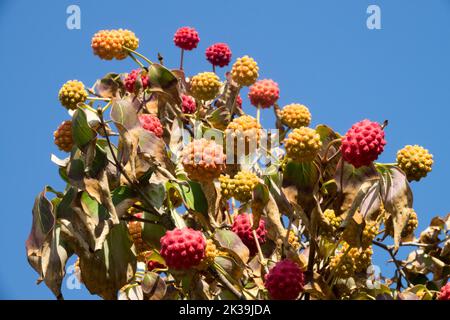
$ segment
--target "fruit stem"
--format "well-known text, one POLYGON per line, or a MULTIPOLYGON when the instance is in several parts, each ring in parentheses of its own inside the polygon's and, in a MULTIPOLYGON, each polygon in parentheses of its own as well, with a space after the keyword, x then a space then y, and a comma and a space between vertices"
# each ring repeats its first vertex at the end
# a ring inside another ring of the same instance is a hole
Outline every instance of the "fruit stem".
POLYGON ((270 272, 269 271, 267 266, 267 262, 262 252, 258 239, 257 234, 255 229, 253 229, 252 232, 256 245, 258 253, 259 258, 261 263, 263 266, 266 273, 270 272))
POLYGON ((134 56, 134 55, 129 52, 128 53, 129 57, 133 60, 142 68, 144 68, 144 65, 135 57, 134 56))
POLYGON ((151 65, 154 63, 148 59, 148 58, 141 54, 131 49, 124 46, 122 47, 130 53, 132 53, 136 55, 144 60, 151 65))
POLYGON ((97 113, 97 111, 90 106, 86 104, 81 105, 86 109, 94 113, 97 113))
POLYGON ((87 100, 100 101, 111 101, 111 99, 110 98, 96 97, 91 96, 87 97, 87 100))
POLYGON ((110 100, 102 110, 102 113, 104 113, 112 104, 110 100))
POLYGON ((181 49, 180 64, 180 70, 183 70, 184 54, 184 49, 181 49))
POLYGON ((261 110, 259 103, 257 107, 257 112, 256 116, 257 120, 257 124, 260 125, 260 115, 261 111, 260 108, 261 110))

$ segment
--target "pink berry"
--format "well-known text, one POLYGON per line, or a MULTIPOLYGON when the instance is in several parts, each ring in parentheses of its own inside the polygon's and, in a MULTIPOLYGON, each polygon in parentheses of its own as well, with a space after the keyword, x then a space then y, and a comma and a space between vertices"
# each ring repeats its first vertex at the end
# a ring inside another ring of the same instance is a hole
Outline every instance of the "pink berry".
MULTIPOLYGON (((235 216, 234 221, 232 227, 232 231, 236 233, 242 241, 249 249, 251 255, 257 254, 257 248, 253 234, 252 230, 252 216, 251 214, 243 213, 244 214, 239 214, 235 216)), ((260 219, 258 228, 256 229, 257 239, 260 244, 265 244, 267 231, 265 227, 265 221, 262 219, 260 219)))
POLYGON ((438 300, 450 300, 450 283, 449 281, 446 285, 441 288, 439 293, 438 296, 438 300))
POLYGON ((351 164, 356 168, 369 165, 382 153, 386 144, 384 131, 378 123, 367 120, 363 120, 353 125, 348 131, 342 139, 341 151, 344 160, 351 164))
POLYGON ((140 122, 143 128, 148 131, 153 133, 158 137, 162 137, 163 133, 163 128, 160 121, 156 116, 148 114, 140 114, 139 117, 140 122))
POLYGON ((265 277, 265 286, 267 289, 271 298, 275 300, 295 300, 303 289, 305 282, 304 274, 296 263, 286 259, 277 263, 269 272, 265 277))
POLYGON ((194 98, 188 95, 186 95, 182 94, 182 112, 187 114, 191 114, 195 112, 196 110, 196 102, 194 98))
POLYGON ((194 28, 188 27, 180 27, 176 32, 174 36, 173 40, 176 46, 182 49, 187 50, 191 50, 197 47, 198 44, 200 40, 198 33, 194 28))
POLYGON ((188 269, 199 264, 205 255, 206 242, 201 232, 188 228, 181 229, 177 228, 171 231, 167 231, 165 235, 160 239, 161 247, 160 254, 165 260, 168 267, 175 269, 188 269))
POLYGON ((149 85, 149 80, 148 76, 144 75, 142 75, 140 69, 135 69, 130 72, 124 80, 124 84, 127 91, 131 93, 135 92, 135 85, 139 75, 141 74, 141 77, 142 86, 145 90, 149 85))
POLYGON ((258 81, 252 85, 249 89, 248 96, 252 105, 256 107, 258 106, 262 108, 268 108, 274 104, 279 98, 279 88, 277 83, 270 79, 264 79, 258 81))
POLYGON ((227 66, 230 62, 232 54, 232 53, 228 45, 224 43, 216 43, 207 48, 205 53, 207 59, 212 65, 222 67, 227 66))

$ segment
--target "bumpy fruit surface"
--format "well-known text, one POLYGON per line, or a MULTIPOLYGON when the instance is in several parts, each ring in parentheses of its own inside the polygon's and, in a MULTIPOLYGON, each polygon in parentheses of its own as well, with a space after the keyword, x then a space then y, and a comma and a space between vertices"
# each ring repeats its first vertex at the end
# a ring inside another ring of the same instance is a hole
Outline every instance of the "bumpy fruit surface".
POLYGON ((194 98, 190 96, 182 94, 182 112, 188 114, 193 114, 196 110, 196 102, 194 98))
POLYGON ((88 94, 83 83, 76 80, 72 80, 65 83, 61 88, 59 92, 59 99, 62 105, 68 109, 75 110, 78 103, 85 102, 88 94))
POLYGON ((61 124, 54 133, 54 141, 55 145, 57 145, 59 149, 66 152, 70 152, 71 151, 73 146, 72 129, 72 121, 68 120, 61 123, 61 124))
POLYGON ((148 131, 153 133, 158 137, 162 137, 163 133, 163 129, 162 125, 160 121, 156 116, 148 114, 143 114, 139 115, 139 120, 143 128, 148 131))
POLYGON ((212 65, 216 66, 223 67, 228 65, 231 59, 232 53, 228 45, 224 43, 216 43, 207 48, 205 53, 207 59, 212 65))
MULTIPOLYGON (((249 249, 251 255, 257 254, 257 246, 253 235, 252 228, 252 221, 253 217, 252 214, 243 213, 235 215, 232 227, 232 231, 236 233, 242 241, 249 249)), ((257 239, 260 244, 265 244, 267 231, 265 227, 265 221, 262 219, 260 219, 258 228, 256 230, 257 239)))
POLYGON ((238 108, 242 108, 242 105, 243 101, 240 95, 239 94, 236 98, 236 99, 235 103, 238 108))
POLYGON ((310 125, 311 119, 311 114, 309 110, 306 106, 299 104, 289 104, 284 107, 281 111, 280 115, 282 123, 291 128, 295 128, 306 127, 310 125))
POLYGON ((116 55, 116 59, 120 60, 125 59, 128 55, 128 51, 124 49, 123 48, 124 47, 129 48, 127 49, 135 50, 138 48, 139 44, 139 40, 136 36, 135 33, 129 30, 125 29, 120 29, 118 30, 117 30, 122 37, 123 40, 122 45, 122 50, 116 55))
MULTIPOLYGON (((411 211, 408 217, 406 224, 403 229, 401 233, 401 238, 405 238, 414 233, 418 225, 418 219, 417 214, 415 211, 411 211)), ((386 233, 393 237, 394 235, 394 231, 392 217, 388 217, 390 218, 385 220, 386 233)))
POLYGON ((303 289, 305 282, 305 277, 299 266, 295 263, 286 259, 277 263, 269 272, 265 277, 265 286, 267 289, 271 298, 275 300, 295 300, 303 289))
POLYGON ((142 70, 140 69, 135 69, 130 72, 124 80, 124 84, 127 91, 131 93, 135 92, 137 88, 136 87, 136 81, 140 75, 141 83, 140 87, 141 87, 145 89, 149 86, 149 79, 147 75, 143 74, 142 70))
POLYGON ((244 56, 237 59, 237 61, 233 64, 231 72, 231 77, 238 85, 243 86, 249 86, 255 83, 259 75, 259 68, 255 60, 248 56, 244 56))
POLYGON ((260 137, 262 133, 262 127, 258 123, 256 119, 248 115, 243 115, 232 120, 228 125, 224 132, 227 139, 230 134, 233 140, 234 138, 234 150, 237 151, 239 146, 245 147, 245 154, 248 154, 250 147, 254 148, 258 145, 260 137))
POLYGON ((119 59, 125 59, 126 55, 124 57, 124 48, 123 50, 124 39, 123 34, 117 30, 101 30, 94 35, 91 42, 91 46, 93 50, 94 54, 105 60, 111 60, 114 58, 119 59))
POLYGON ((356 168, 369 165, 382 153, 386 144, 384 132, 381 126, 377 123, 366 119, 355 124, 350 128, 342 139, 341 151, 344 160, 351 164, 356 168))
POLYGON ((323 213, 325 219, 327 223, 323 225, 323 228, 322 228, 324 232, 327 237, 333 237, 337 235, 337 230, 341 224, 343 220, 344 219, 340 216, 336 216, 335 211, 331 209, 326 209, 323 213))
POLYGON ((441 288, 439 293, 438 296, 438 300, 450 300, 450 283, 449 281, 446 285, 441 288))
POLYGON ((299 239, 295 232, 291 230, 289 233, 288 240, 289 244, 291 245, 294 250, 298 250, 300 247, 299 239))
POLYGON ((196 75, 192 77, 191 82, 191 92, 193 97, 199 100, 209 100, 213 99, 218 95, 221 85, 219 78, 215 73, 211 72, 204 72, 196 75))
POLYGON ((181 27, 175 32, 173 40, 176 46, 182 49, 187 50, 192 50, 197 47, 198 44, 200 40, 198 32, 193 28, 189 27, 181 27))
POLYGON ((426 177, 429 172, 431 172, 433 163, 433 157, 428 150, 422 147, 417 145, 412 146, 408 145, 402 149, 398 151, 397 156, 397 162, 400 169, 404 171, 409 181, 418 181, 422 178, 426 177))
POLYGON ((165 260, 168 267, 175 269, 188 269, 197 265, 198 265, 205 255, 206 242, 201 232, 189 228, 177 229, 167 231, 165 235, 160 239, 161 247, 160 254, 165 260))
POLYGON ((271 107, 279 98, 279 88, 277 83, 270 79, 264 79, 258 81, 251 86, 249 90, 248 96, 252 105, 256 107, 267 108, 271 107))
POLYGON ((253 188, 255 188, 259 181, 258 177, 254 173, 247 171, 240 171, 231 179, 228 175, 220 175, 219 179, 221 187, 221 192, 222 196, 226 199, 233 197, 237 200, 241 202, 246 202, 252 199, 253 188))
POLYGON ((352 223, 348 224, 344 231, 342 235, 344 240, 352 247, 361 246, 365 248, 369 247, 374 239, 378 233, 379 225, 376 221, 366 221, 364 228, 362 231, 362 235, 358 235, 358 229, 357 225, 352 223), (360 239, 357 238, 360 237, 360 239))
MULTIPOLYGON (((142 237, 142 222, 138 221, 130 221, 128 225, 128 230, 130 235, 132 239, 138 254, 140 254, 151 249, 149 245, 145 242, 144 241, 142 237)), ((142 215, 143 214, 139 213, 134 215, 137 217, 141 219, 142 215)))
POLYGON ((331 258, 330 263, 330 268, 335 271, 335 275, 339 278, 345 279, 352 276, 356 273, 363 272, 370 266, 372 257, 373 251, 371 246, 364 248, 350 247, 346 242, 342 247, 337 253, 336 255, 331 258))
POLYGON ((322 146, 322 143, 320 139, 320 135, 313 129, 306 127, 300 127, 302 128, 297 128, 292 131, 285 140, 284 142, 286 150, 287 156, 295 161, 300 162, 310 162, 315 158, 319 151, 322 146))
POLYGON ((221 146, 212 140, 207 140, 203 138, 201 139, 193 140, 183 149, 181 162, 190 179, 199 181, 200 182, 209 182, 219 177, 221 172, 224 170, 226 157, 221 146))

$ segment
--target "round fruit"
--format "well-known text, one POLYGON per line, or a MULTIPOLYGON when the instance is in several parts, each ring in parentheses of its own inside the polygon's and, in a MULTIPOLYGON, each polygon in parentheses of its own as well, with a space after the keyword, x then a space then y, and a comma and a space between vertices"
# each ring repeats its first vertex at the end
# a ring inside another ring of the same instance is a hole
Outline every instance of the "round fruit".
POLYGON ((68 120, 61 123, 61 124, 54 133, 54 141, 55 145, 57 145, 59 149, 66 152, 70 152, 71 151, 73 147, 72 128, 72 121, 68 120))
POLYGON ((446 285, 441 288, 439 293, 438 296, 438 300, 450 300, 450 283, 449 281, 446 285))
POLYGON ((255 82, 259 75, 258 70, 259 72, 259 67, 254 59, 246 55, 246 56, 237 59, 237 61, 233 64, 231 72, 231 77, 238 85, 243 86, 250 86, 255 82))
POLYGON ((218 76, 212 72, 204 72, 196 75, 192 77, 191 82, 191 92, 193 97, 199 100, 211 100, 215 98, 218 94, 222 84, 221 83, 218 76))
MULTIPOLYGON (((149 245, 145 242, 144 241, 142 237, 142 222, 138 221, 130 221, 128 225, 128 231, 132 239, 138 254, 140 254, 151 249, 149 245)), ((142 217, 142 213, 139 213, 134 215, 139 218, 141 218, 142 217)))
POLYGON ((142 126, 145 130, 153 133, 158 137, 162 137, 163 133, 163 128, 160 121, 156 116, 148 114, 142 114, 140 115, 139 116, 139 120, 142 126))
POLYGON ((223 67, 228 65, 231 59, 232 52, 231 51, 227 44, 223 43, 218 43, 212 45, 206 49, 206 57, 209 62, 214 66, 216 66, 223 67))
POLYGON ((245 154, 249 154, 248 153, 255 150, 250 150, 250 146, 255 149, 259 143, 260 137, 262 133, 262 128, 255 118, 248 115, 243 115, 232 120, 228 125, 225 131, 224 131, 226 139, 230 139, 230 141, 234 141, 234 147, 235 153, 243 147, 245 154))
MULTIPOLYGON (((411 211, 407 220, 406 224, 403 229, 401 233, 401 237, 404 238, 408 237, 409 235, 413 234, 418 225, 418 219, 417 215, 415 211, 411 211)), ((393 237, 394 235, 393 221, 392 216, 389 216, 389 218, 385 220, 386 233, 389 235, 393 237)))
POLYGON ((280 116, 282 123, 291 128, 295 128, 306 127, 310 125, 311 119, 311 114, 306 106, 299 104, 289 104, 284 107, 281 111, 280 116))
POLYGON ((400 169, 405 172, 406 176, 409 181, 418 181, 422 178, 426 177, 429 172, 431 172, 433 163, 433 155, 426 149, 422 147, 417 145, 412 146, 408 145, 402 149, 398 151, 397 156, 397 162, 400 169))
POLYGON ((114 57, 119 60, 125 59, 128 55, 128 51, 124 49, 123 50, 123 46, 134 51, 138 48, 139 44, 139 40, 136 36, 135 33, 129 30, 124 29, 121 29, 117 30, 122 37, 123 41, 122 44, 122 50, 114 57))
POLYGON ((127 91, 131 93, 135 93, 137 89, 142 88, 146 89, 149 85, 149 79, 147 75, 143 73, 141 69, 135 69, 130 72, 124 80, 124 84, 127 91), (137 80, 140 75, 141 82, 137 87, 136 84, 136 80, 137 80))
MULTIPOLYGON (((253 217, 252 214, 243 213, 235 215, 232 227, 232 231, 236 233, 242 241, 249 249, 251 255, 257 254, 257 246, 253 234, 252 221, 253 217)), ((257 239, 260 244, 265 244, 267 231, 265 227, 265 221, 262 219, 260 219, 258 228, 256 230, 257 239)))
POLYGON ((165 235, 160 239, 161 247, 160 254, 165 260, 168 267, 175 269, 188 269, 198 265, 205 256, 205 252, 206 242, 201 232, 188 228, 181 229, 177 228, 176 229, 167 231, 165 235))
POLYGON ((223 197, 227 199, 233 197, 237 200, 241 202, 246 202, 252 199, 253 190, 259 182, 258 177, 254 173, 247 171, 240 171, 231 179, 228 175, 220 175, 219 179, 221 186, 221 192, 223 197))
POLYGON ((190 96, 182 94, 182 112, 188 114, 193 114, 196 110, 196 102, 194 98, 190 96))
POLYGON ((221 172, 225 169, 225 162, 226 158, 222 146, 213 141, 213 140, 200 139, 194 140, 187 145, 182 152, 181 162, 190 179, 199 181, 200 182, 209 182, 219 177, 221 172))
POLYGON ((122 33, 117 30, 101 30, 96 33, 93 37, 91 42, 91 46, 93 50, 94 54, 105 60, 112 60, 113 58, 120 59, 124 59, 124 53, 122 47, 124 43, 124 38, 122 33))
POLYGON ((88 94, 83 83, 79 81, 75 80, 70 80, 65 83, 61 88, 59 92, 59 99, 62 105, 68 109, 74 110, 77 108, 77 104, 80 103, 85 102, 88 96, 88 94))
POLYGON ((350 247, 350 244, 344 243, 341 249, 337 253, 336 255, 331 258, 330 263, 330 267, 338 278, 346 279, 352 276, 356 273, 365 272, 370 265, 373 252, 372 247, 370 246, 366 248, 350 247))
POLYGON ((294 250, 298 250, 300 247, 299 237, 295 234, 295 232, 291 230, 289 233, 288 238, 288 242, 292 247, 294 250))
POLYGON ((252 85, 249 89, 248 96, 252 105, 256 107, 267 108, 271 107, 279 98, 279 88, 277 83, 270 79, 264 79, 258 81, 252 85))
POLYGON ((180 27, 176 32, 174 36, 173 40, 176 46, 182 49, 187 50, 192 50, 197 47, 198 44, 200 40, 198 33, 194 28, 188 27, 180 27))
POLYGON ((369 165, 383 152, 385 144, 386 144, 384 131, 378 123, 368 120, 364 120, 353 125, 348 131, 342 139, 341 151, 344 160, 351 164, 356 168, 369 165))
POLYGON ((277 300, 295 300, 303 289, 305 282, 305 278, 303 273, 298 265, 290 260, 285 259, 277 263, 269 272, 265 277, 265 286, 267 289, 271 298, 277 300))
POLYGON ((322 146, 320 135, 313 129, 306 127, 301 127, 293 130, 284 141, 286 152, 288 157, 295 161, 300 162, 309 162, 314 160, 322 146))

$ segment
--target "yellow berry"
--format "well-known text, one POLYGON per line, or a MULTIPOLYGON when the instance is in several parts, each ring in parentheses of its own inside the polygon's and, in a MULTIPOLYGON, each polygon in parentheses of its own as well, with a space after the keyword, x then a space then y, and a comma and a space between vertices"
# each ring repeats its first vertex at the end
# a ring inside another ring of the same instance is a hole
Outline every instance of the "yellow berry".
POLYGON ((191 84, 191 93, 194 98, 200 100, 211 100, 215 98, 218 94, 222 84, 221 83, 218 76, 212 72, 204 72, 196 75, 192 77, 190 84, 191 84))
POLYGON ((246 55, 242 57, 237 59, 237 61, 233 64, 231 72, 231 77, 238 85, 243 86, 249 86, 255 83, 259 75, 258 70, 259 72, 259 67, 254 59, 246 55))
POLYGON ((77 108, 77 104, 80 103, 85 102, 88 96, 88 94, 83 83, 79 81, 75 80, 70 80, 65 83, 61 88, 59 92, 59 99, 62 105, 68 109, 74 110, 77 108))
POLYGON ((417 145, 412 146, 408 145, 402 149, 398 151, 397 156, 397 162, 400 169, 404 171, 409 181, 418 181, 422 178, 426 177, 429 172, 431 172, 433 163, 433 155, 426 149, 422 147, 417 145))
POLYGON ((320 135, 313 129, 306 127, 300 127, 302 128, 297 128, 292 131, 285 140, 284 142, 288 158, 298 162, 309 162, 314 160, 322 146, 320 135))
POLYGON ((291 104, 284 106, 280 113, 281 122, 291 128, 295 128, 306 127, 310 125, 311 119, 311 114, 306 106, 299 104, 291 104))

